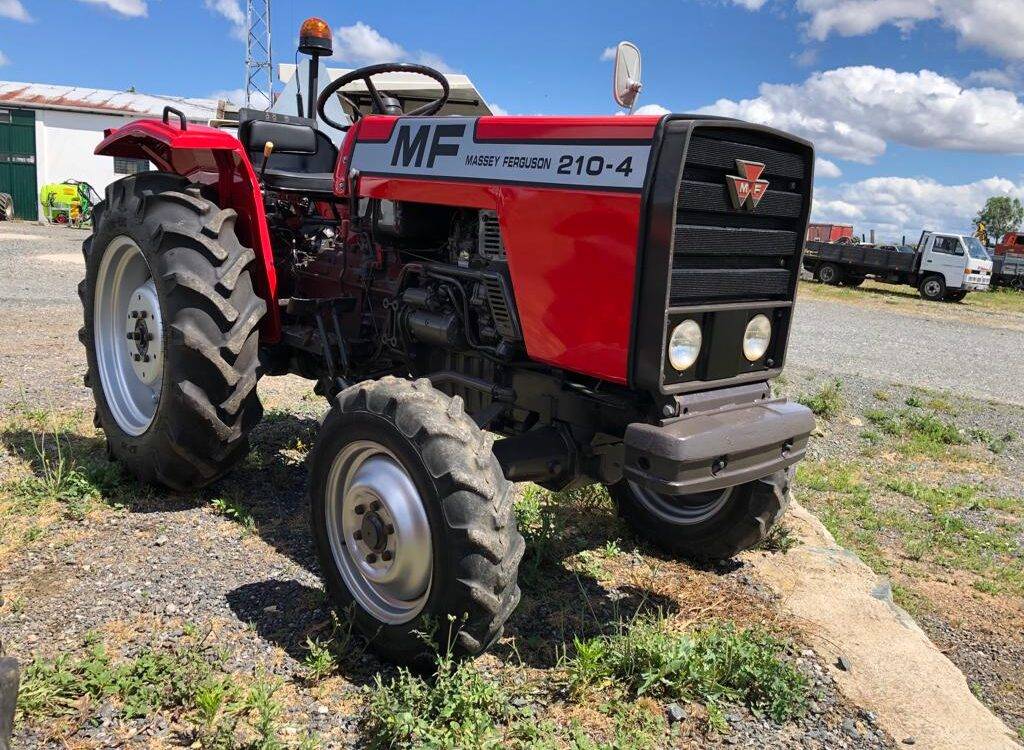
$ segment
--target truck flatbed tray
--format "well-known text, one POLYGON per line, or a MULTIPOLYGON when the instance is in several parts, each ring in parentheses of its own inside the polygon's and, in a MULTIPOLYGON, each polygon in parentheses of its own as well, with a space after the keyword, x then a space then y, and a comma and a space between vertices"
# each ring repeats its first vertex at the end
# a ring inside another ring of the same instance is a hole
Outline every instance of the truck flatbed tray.
POLYGON ((889 271, 909 272, 913 270, 917 257, 917 253, 907 253, 870 246, 861 245, 815 242, 805 242, 805 257, 874 269, 878 269, 880 272, 889 271))

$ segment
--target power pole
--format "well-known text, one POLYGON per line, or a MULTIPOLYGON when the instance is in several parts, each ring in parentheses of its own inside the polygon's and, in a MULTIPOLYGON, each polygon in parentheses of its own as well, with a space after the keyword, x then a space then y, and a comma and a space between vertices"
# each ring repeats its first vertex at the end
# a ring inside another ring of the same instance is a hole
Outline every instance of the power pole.
POLYGON ((245 105, 250 108, 264 110, 269 109, 273 102, 273 75, 270 12, 270 0, 247 0, 246 17, 246 68, 245 105))

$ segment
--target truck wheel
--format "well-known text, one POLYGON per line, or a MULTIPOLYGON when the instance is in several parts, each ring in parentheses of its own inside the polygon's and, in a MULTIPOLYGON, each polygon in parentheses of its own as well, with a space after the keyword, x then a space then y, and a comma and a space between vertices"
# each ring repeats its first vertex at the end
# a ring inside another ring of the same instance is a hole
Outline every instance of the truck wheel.
POLYGON ((512 490, 493 454, 490 440, 465 413, 460 397, 449 398, 424 379, 413 382, 393 377, 358 384, 339 393, 325 418, 310 460, 311 527, 328 593, 340 607, 351 611, 355 623, 377 651, 393 660, 409 663, 429 658, 438 647, 463 657, 480 654, 499 638, 521 595, 516 576, 525 544, 514 523, 512 490), (432 634, 433 645, 423 634, 432 634))
POLYGON ((235 233, 235 211, 218 209, 183 178, 166 173, 145 173, 123 179, 107 187, 106 198, 94 208, 94 234, 83 243, 87 274, 79 286, 85 324, 78 335, 86 348, 88 366, 86 381, 93 391, 98 424, 104 431, 110 452, 140 479, 183 491, 206 485, 223 475, 247 452, 247 435, 263 412, 255 388, 258 375, 258 324, 265 311, 265 302, 254 293, 249 268, 255 257, 253 251, 241 245, 235 233))
POLYGON ((767 536, 770 529, 784 513, 789 501, 789 473, 783 470, 758 480, 724 490, 683 496, 666 496, 643 488, 626 478, 609 489, 620 513, 637 533, 670 554, 703 561, 726 559, 754 546, 767 536))
POLYGON ((840 284, 843 278, 842 270, 836 265, 831 263, 824 263, 818 268, 817 275, 818 280, 822 283, 830 285, 836 285, 840 284))
POLYGON ((956 303, 963 301, 967 297, 968 292, 964 290, 947 290, 944 297, 945 301, 956 303))
POLYGON ((925 299, 936 301, 943 299, 946 293, 946 288, 944 280, 940 276, 932 275, 923 279, 919 285, 919 292, 921 297, 925 299))
POLYGON ((861 276, 848 276, 843 283, 846 287, 855 288, 860 287, 865 281, 867 277, 861 276))

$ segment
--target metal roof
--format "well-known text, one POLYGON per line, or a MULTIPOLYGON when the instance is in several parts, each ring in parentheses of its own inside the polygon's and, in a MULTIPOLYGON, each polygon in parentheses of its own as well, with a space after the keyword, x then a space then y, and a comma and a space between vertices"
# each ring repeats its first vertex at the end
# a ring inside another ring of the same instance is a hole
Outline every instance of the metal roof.
POLYGON ((95 113, 161 116, 165 106, 172 106, 182 111, 190 121, 205 122, 217 116, 218 101, 214 99, 175 97, 62 85, 0 81, 0 107, 6 104, 37 108, 83 111, 95 113))

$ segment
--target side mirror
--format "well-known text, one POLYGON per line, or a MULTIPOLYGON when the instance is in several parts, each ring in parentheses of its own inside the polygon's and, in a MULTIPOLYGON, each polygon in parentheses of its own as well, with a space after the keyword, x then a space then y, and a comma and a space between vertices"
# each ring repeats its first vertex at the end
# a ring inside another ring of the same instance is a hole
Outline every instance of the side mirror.
POLYGON ((642 88, 641 77, 641 55, 639 50, 632 42, 624 41, 617 46, 615 60, 613 84, 613 92, 616 103, 625 108, 632 110, 636 100, 642 88))

